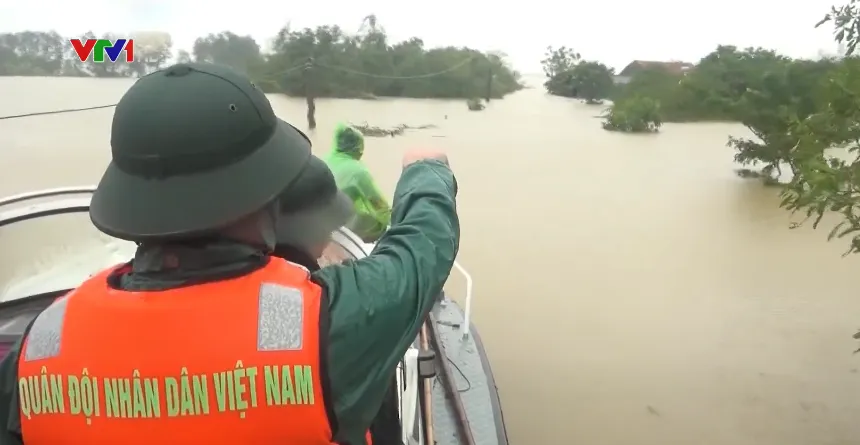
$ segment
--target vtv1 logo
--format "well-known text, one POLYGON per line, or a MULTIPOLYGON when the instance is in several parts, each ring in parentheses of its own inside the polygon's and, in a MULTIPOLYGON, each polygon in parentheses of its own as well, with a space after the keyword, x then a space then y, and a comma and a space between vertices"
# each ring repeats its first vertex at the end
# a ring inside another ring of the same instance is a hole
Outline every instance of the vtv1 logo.
POLYGON ((105 54, 111 62, 116 62, 119 58, 119 53, 125 51, 125 62, 134 62, 134 43, 133 39, 118 39, 113 42, 108 39, 71 39, 70 42, 74 50, 81 62, 87 61, 91 56, 93 62, 100 63, 105 62, 105 54))

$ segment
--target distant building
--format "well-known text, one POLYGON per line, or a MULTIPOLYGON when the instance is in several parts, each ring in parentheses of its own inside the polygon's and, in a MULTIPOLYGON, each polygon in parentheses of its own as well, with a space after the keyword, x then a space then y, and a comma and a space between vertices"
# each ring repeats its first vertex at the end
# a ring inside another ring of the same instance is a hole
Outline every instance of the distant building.
POLYGON ((624 84, 628 83, 634 74, 646 69, 662 68, 671 73, 678 74, 684 74, 696 66, 691 63, 675 61, 664 62, 662 61, 651 61, 635 60, 629 64, 615 76, 614 80, 616 84, 624 84))

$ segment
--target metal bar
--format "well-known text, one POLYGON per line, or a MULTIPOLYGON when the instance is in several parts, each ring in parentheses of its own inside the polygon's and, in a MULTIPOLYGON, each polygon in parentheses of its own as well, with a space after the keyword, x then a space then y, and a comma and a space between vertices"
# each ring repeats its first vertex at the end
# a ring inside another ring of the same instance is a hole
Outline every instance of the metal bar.
POLYGON ((461 327, 464 337, 469 336, 471 325, 471 308, 473 288, 473 281, 471 276, 456 260, 453 264, 456 269, 463 275, 466 281, 466 291, 465 300, 464 319, 463 326, 461 327))
MULTIPOLYGON (((427 445, 435 445, 435 441, 433 427, 432 402, 432 385, 433 379, 429 378, 423 378, 422 387, 424 394, 424 404, 423 409, 426 421, 424 427, 425 431, 424 442, 427 445)), ((421 350, 427 351, 430 347, 430 342, 428 332, 428 322, 424 322, 419 333, 419 343, 421 350)))
POLYGON ((95 186, 77 186, 71 187, 56 188, 24 193, 7 197, 0 200, 0 206, 21 202, 29 200, 35 199, 74 194, 92 194, 96 188, 95 186))
POLYGON ((40 203, 22 208, 15 208, 0 212, 0 227, 12 224, 18 222, 47 216, 83 212, 87 212, 89 208, 89 198, 84 199, 66 199, 58 201, 40 203))

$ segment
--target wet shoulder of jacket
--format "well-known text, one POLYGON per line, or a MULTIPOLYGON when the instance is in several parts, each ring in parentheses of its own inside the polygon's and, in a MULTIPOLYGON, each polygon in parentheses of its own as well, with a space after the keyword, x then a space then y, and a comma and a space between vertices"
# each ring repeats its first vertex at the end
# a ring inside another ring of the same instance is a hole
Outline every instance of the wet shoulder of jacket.
POLYGON ((415 338, 422 322, 438 298, 450 272, 459 247, 460 228, 456 208, 457 183, 451 170, 445 164, 435 161, 422 161, 404 169, 394 194, 391 228, 381 237, 370 256, 360 260, 324 268, 314 274, 314 279, 326 289, 329 301, 331 318, 329 341, 329 371, 334 407, 339 423, 337 441, 359 443, 379 409, 398 362, 415 338))
POLYGON ((22 336, 7 353, 0 363, 0 419, 3 423, 3 427, 0 431, 0 445, 23 445, 21 433, 20 412, 18 385, 18 363, 22 341, 24 337, 22 336))

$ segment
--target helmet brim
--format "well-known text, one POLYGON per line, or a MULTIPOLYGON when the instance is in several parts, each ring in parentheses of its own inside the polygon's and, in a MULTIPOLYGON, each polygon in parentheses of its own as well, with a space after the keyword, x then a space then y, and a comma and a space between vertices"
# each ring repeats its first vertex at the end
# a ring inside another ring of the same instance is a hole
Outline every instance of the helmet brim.
POLYGON ((269 140, 248 156, 226 167, 207 172, 162 178, 147 178, 126 173, 112 161, 108 166, 93 196, 90 208, 90 216, 93 223, 99 230, 113 237, 137 242, 201 236, 224 227, 264 207, 292 184, 306 167, 311 157, 311 143, 303 133, 288 123, 281 121, 269 140))

